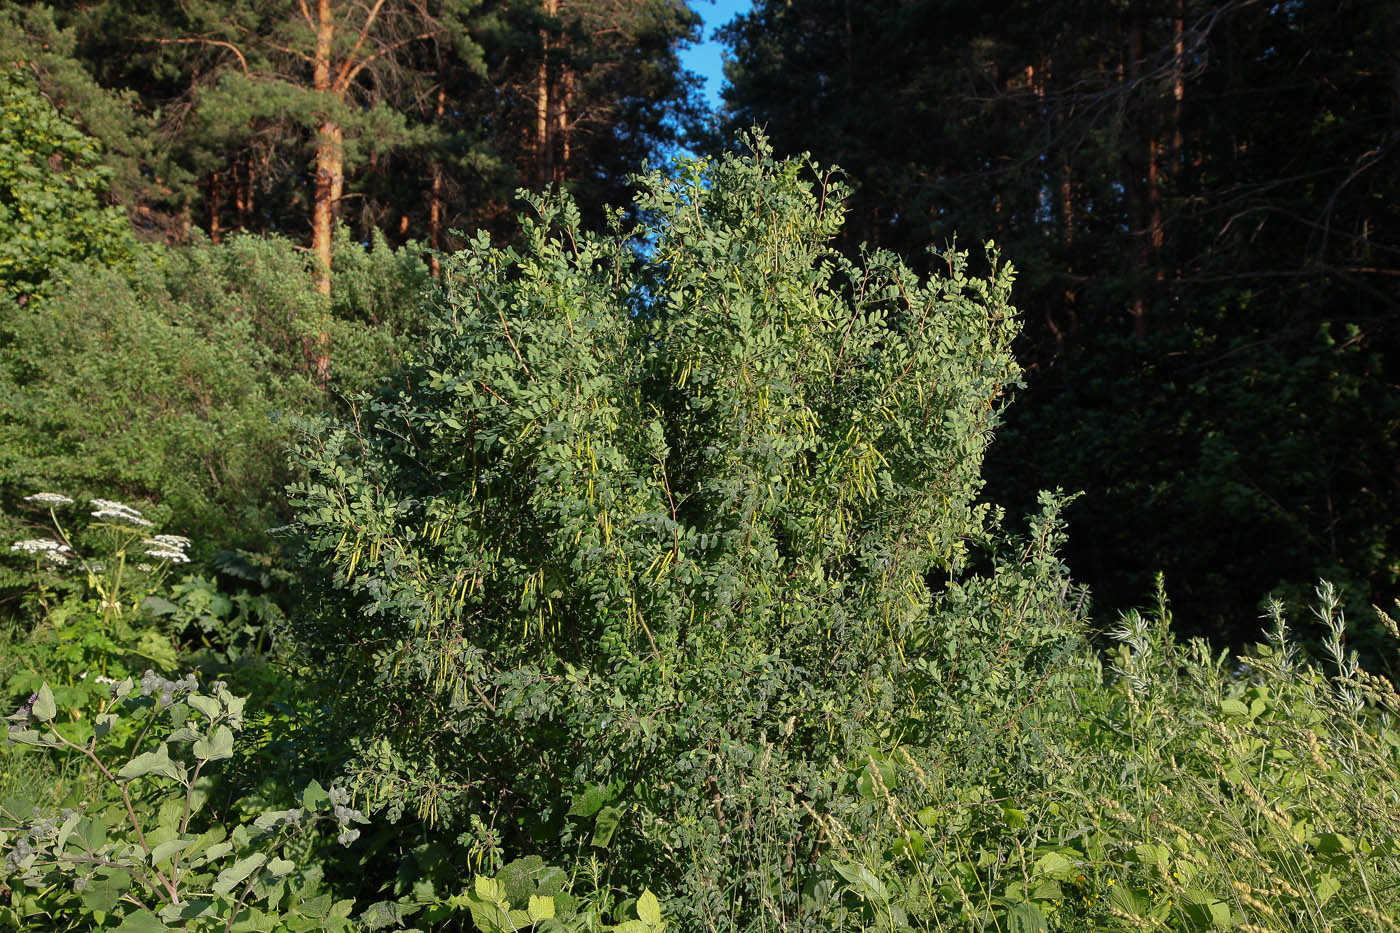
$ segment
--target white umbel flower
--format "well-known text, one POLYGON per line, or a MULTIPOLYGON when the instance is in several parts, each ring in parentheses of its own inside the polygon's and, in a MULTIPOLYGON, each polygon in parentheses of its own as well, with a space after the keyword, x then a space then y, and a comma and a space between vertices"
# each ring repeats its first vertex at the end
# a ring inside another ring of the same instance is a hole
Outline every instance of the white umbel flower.
POLYGON ((144 551, 145 555, 151 557, 161 560, 167 560, 173 563, 188 563, 190 558, 182 552, 177 550, 154 547, 144 551))
POLYGON ((142 527, 153 527, 153 523, 132 510, 128 511, 104 507, 90 513, 93 517, 101 519, 108 519, 127 522, 142 527))
POLYGON ((28 539, 15 542, 11 545, 11 550, 29 553, 46 553, 63 554, 71 551, 69 546, 53 539, 42 538, 40 539, 28 539))
POLYGON ((89 500, 89 504, 100 510, 110 510, 126 512, 141 518, 142 513, 133 507, 118 501, 95 498, 89 500))
POLYGON ((46 492, 42 492, 24 497, 25 501, 33 502, 37 504, 46 505, 51 507, 72 504, 74 500, 61 494, 46 492))
POLYGON ((180 535, 162 534, 152 536, 151 541, 165 548, 173 550, 186 550, 192 543, 191 539, 180 535))

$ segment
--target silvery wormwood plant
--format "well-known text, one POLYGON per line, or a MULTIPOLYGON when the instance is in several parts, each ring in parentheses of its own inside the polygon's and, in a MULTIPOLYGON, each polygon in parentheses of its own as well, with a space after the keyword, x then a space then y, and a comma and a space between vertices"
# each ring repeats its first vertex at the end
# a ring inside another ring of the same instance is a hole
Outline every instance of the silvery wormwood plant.
POLYGON ((63 751, 83 757, 103 777, 104 793, 82 807, 45 815, 36 809, 23 817, 0 808, 0 897, 0 925, 18 929, 115 928, 125 931, 186 930, 349 930, 352 901, 335 902, 320 890, 321 870, 284 857, 289 842, 319 823, 333 823, 344 846, 356 840, 364 815, 349 807, 348 793, 313 782, 302 791, 300 808, 263 812, 249 825, 225 826, 204 812, 212 788, 209 767, 235 755, 235 733, 243 728, 245 700, 217 681, 202 689, 193 673, 172 681, 148 670, 139 682, 131 677, 119 682, 97 716, 91 737, 81 745, 69 739, 55 721, 57 706, 46 683, 9 719, 8 742, 63 751), (134 720, 136 739, 125 756, 105 756, 102 740, 122 716, 134 720))

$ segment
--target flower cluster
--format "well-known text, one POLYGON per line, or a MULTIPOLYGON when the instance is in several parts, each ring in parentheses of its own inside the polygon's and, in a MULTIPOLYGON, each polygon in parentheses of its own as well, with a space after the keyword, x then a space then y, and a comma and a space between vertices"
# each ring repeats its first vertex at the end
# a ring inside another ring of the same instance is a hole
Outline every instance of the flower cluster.
POLYGON ((63 565, 68 563, 69 559, 66 555, 71 552, 71 548, 67 545, 50 538, 41 538, 37 539, 28 539, 15 542, 11 545, 11 550, 34 554, 39 554, 52 563, 63 565))
POLYGON ((46 492, 42 492, 24 497, 25 501, 31 502, 42 505, 53 507, 72 504, 74 500, 64 495, 55 493, 46 492))
MULTIPOLYGON (((143 675, 140 685, 142 696, 156 695, 161 709, 168 708, 181 696, 196 691, 199 685, 194 673, 190 673, 177 680, 170 680, 149 669, 143 675)), ((117 695, 117 688, 113 687, 113 696, 117 695)), ((211 686, 218 687, 217 682, 211 686)))
POLYGON ((142 527, 153 527, 153 523, 145 518, 139 510, 120 502, 103 499, 95 498, 90 500, 89 504, 97 508, 90 513, 94 517, 125 522, 142 527))
POLYGON ((150 539, 144 552, 146 556, 175 563, 189 563, 189 558, 186 551, 192 542, 189 538, 179 535, 157 534, 150 539))
POLYGON ((333 815, 341 831, 337 837, 337 841, 344 846, 348 846, 360 836, 360 830, 351 826, 352 823, 364 823, 369 822, 362 811, 349 807, 350 795, 343 787, 335 786, 330 789, 328 796, 333 808, 333 815))
MULTIPOLYGON (((149 537, 141 536, 141 543, 145 557, 177 564, 189 563, 190 559, 187 552, 192 543, 188 537, 171 534, 156 534, 149 537)), ((122 502, 99 498, 89 499, 93 517, 140 528, 153 528, 154 524, 137 509, 122 502)), ((70 563, 71 546, 60 541, 49 538, 37 538, 14 542, 10 550, 43 556, 50 563, 62 566, 70 563)), ((52 508, 73 503, 73 499, 60 493, 42 492, 25 497, 26 501, 52 508)), ((144 572, 152 572, 157 568, 149 562, 136 565, 144 572)), ((93 573, 103 572, 103 567, 96 563, 83 565, 93 573)))

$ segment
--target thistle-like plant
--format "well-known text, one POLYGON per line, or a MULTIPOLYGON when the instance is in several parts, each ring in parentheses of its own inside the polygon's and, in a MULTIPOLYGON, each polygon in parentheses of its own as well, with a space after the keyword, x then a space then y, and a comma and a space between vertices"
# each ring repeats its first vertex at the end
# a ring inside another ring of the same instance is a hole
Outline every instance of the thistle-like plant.
POLYGON ((350 807, 346 792, 312 783, 301 793, 301 807, 263 812, 249 824, 226 825, 208 813, 211 766, 235 756, 235 734, 243 728, 246 698, 234 696, 222 682, 202 687, 193 673, 172 681, 148 670, 139 681, 129 677, 114 686, 86 740, 74 741, 56 722, 58 707, 46 683, 9 720, 9 743, 41 747, 81 757, 101 775, 100 788, 86 804, 54 814, 0 812, 0 889, 10 889, 9 906, 0 907, 0 926, 7 920, 18 929, 119 925, 122 930, 227 930, 231 928, 348 929, 351 903, 319 896, 321 868, 286 857, 288 843, 320 823, 332 824, 344 846, 356 840, 364 815, 350 807), (133 720, 135 739, 111 750, 104 741, 121 719, 133 720))

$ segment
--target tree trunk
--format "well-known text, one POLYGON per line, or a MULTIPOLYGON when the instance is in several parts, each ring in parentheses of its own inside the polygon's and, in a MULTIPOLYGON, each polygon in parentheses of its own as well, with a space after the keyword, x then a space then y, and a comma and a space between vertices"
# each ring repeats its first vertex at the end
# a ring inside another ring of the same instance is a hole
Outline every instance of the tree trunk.
POLYGON ((251 212, 253 157, 251 153, 243 153, 234 161, 233 176, 235 207, 238 227, 245 231, 249 229, 249 216, 251 212))
MULTIPOLYGON (((334 212, 343 191, 344 169, 344 147, 343 130, 339 124, 327 116, 316 129, 316 172, 313 215, 313 249, 317 265, 317 289, 324 300, 322 326, 317 335, 315 353, 315 371, 318 382, 323 385, 327 382, 329 373, 329 332, 326 323, 330 313, 332 247, 334 212)), ((335 25, 330 0, 318 0, 318 15, 313 73, 314 89, 326 95, 333 93, 331 61, 335 25)))
POLYGON ((220 214, 222 207, 221 173, 216 171, 211 173, 209 189, 209 231, 211 243, 219 244, 221 239, 220 214))
MULTIPOLYGON (((550 41, 548 28, 541 30, 541 56, 536 78, 536 107, 537 177, 542 185, 554 181, 554 168, 550 90, 550 41)), ((552 18, 558 14, 558 0, 544 0, 544 13, 552 18)))
MULTIPOLYGON (((429 226, 429 239, 433 252, 429 259, 431 274, 436 277, 440 274, 440 262, 437 254, 441 251, 441 231, 443 212, 443 175, 441 156, 432 160, 429 226)), ((446 74, 440 71, 438 88, 436 98, 435 114, 439 128, 445 113, 446 83, 446 74)))
POLYGON ((565 65, 561 65, 562 72, 558 127, 562 152, 559 173, 561 182, 567 179, 570 173, 569 169, 572 153, 570 124, 568 116, 574 90, 574 74, 565 65))
MULTIPOLYGON (((327 307, 324 313, 328 316, 331 293, 332 244, 334 228, 334 213, 343 193, 344 171, 344 149, 343 130, 337 122, 326 120, 317 129, 317 169, 313 224, 313 247, 317 263, 317 290, 326 301, 327 307)), ((329 333, 324 328, 317 336, 316 372, 318 380, 324 384, 328 376, 329 362, 329 333)))

